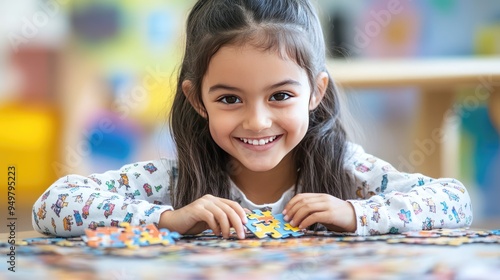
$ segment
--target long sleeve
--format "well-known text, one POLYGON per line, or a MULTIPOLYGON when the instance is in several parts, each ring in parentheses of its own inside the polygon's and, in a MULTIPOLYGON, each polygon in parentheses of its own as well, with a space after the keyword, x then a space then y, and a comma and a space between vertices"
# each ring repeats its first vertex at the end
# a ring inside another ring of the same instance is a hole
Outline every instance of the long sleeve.
POLYGON ((98 226, 104 226, 117 225, 121 222, 128 222, 134 225, 154 223, 158 223, 161 213, 172 209, 170 199, 170 189, 173 185, 177 175, 176 161, 163 159, 155 161, 141 162, 126 165, 117 170, 110 171, 100 174, 93 174, 89 176, 69 175, 61 178, 52 184, 34 204, 32 222, 34 229, 42 233, 60 236, 78 236, 84 234, 85 228, 94 228, 98 226))
POLYGON ((357 235, 368 235, 390 233, 399 233, 412 230, 426 230, 436 228, 450 228, 469 227, 472 222, 472 208, 469 195, 462 183, 455 179, 445 178, 435 179, 419 174, 411 174, 399 172, 390 164, 367 153, 359 146, 351 144, 352 155, 346 161, 346 169, 351 173, 355 183, 357 200, 347 200, 354 206, 357 222, 357 235))

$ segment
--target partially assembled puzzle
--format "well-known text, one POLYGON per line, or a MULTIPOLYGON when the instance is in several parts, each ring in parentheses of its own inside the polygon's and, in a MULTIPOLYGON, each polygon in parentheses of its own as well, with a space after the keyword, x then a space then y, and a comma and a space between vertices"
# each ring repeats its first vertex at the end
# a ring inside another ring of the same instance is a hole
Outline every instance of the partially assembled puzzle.
POLYGON ((271 210, 253 210, 251 214, 247 214, 248 223, 245 224, 246 227, 259 238, 271 237, 274 238, 284 238, 292 236, 296 237, 301 236, 304 234, 298 227, 293 227, 283 219, 283 215, 279 214, 273 215, 271 210))
POLYGON ((181 235, 176 232, 171 232, 166 229, 159 229, 153 224, 138 226, 132 226, 128 223, 124 222, 117 227, 98 227, 94 230, 90 229, 85 230, 86 235, 82 236, 82 238, 89 247, 98 248, 108 248, 106 247, 120 248, 124 247, 131 248, 135 248, 157 244, 166 245, 174 244, 176 240, 180 239, 181 235))

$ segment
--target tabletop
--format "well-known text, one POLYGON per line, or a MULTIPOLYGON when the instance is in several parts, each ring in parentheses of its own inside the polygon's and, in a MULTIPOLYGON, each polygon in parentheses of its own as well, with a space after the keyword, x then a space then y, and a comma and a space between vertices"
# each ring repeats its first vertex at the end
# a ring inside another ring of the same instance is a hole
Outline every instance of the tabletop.
POLYGON ((367 279, 407 278, 446 279, 495 279, 500 273, 500 231, 460 229, 456 230, 436 230, 364 237, 358 236, 345 236, 330 232, 306 232, 305 236, 282 239, 265 238, 259 239, 248 236, 245 240, 225 239, 209 234, 184 237, 169 245, 158 245, 136 248, 91 248, 80 238, 58 239, 43 238, 33 242, 32 237, 42 237, 38 232, 16 232, 15 241, 18 245, 13 248, 8 242, 15 238, 7 234, 0 235, 0 253, 3 257, 0 266, 0 279, 195 279, 367 279))

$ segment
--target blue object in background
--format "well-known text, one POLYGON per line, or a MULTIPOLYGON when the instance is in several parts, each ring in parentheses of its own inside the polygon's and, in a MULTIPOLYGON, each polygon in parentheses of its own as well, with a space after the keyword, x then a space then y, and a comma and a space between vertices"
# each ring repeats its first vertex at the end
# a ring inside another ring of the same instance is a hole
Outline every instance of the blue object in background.
POLYGON ((175 30, 177 27, 175 20, 175 15, 169 10, 154 10, 149 14, 147 22, 147 41, 152 48, 162 51, 165 51, 166 46, 175 39, 173 37, 175 30))
POLYGON ((117 114, 110 112, 103 112, 96 118, 90 124, 88 131, 91 131, 90 135, 87 140, 90 148, 90 164, 94 170, 105 171, 114 168, 118 168, 124 165, 135 161, 135 157, 139 151, 139 147, 143 133, 139 126, 129 120, 122 120, 117 114), (102 123, 104 119, 108 124, 104 129, 102 123))
POLYGON ((500 139, 498 132, 491 122, 486 105, 473 110, 462 116, 462 127, 463 131, 471 141, 471 149, 470 153, 471 161, 471 165, 474 166, 473 179, 477 184, 482 200, 484 204, 478 207, 484 211, 481 216, 486 217, 496 217, 500 216, 500 204, 498 200, 500 197, 500 139))

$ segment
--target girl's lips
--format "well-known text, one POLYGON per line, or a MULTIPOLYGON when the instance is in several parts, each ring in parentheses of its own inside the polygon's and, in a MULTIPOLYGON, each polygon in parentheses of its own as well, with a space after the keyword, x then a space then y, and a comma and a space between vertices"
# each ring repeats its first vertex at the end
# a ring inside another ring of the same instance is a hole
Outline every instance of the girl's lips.
POLYGON ((273 136, 261 138, 246 138, 234 137, 246 148, 255 151, 263 151, 267 150, 271 148, 275 145, 275 143, 281 139, 283 135, 275 135, 277 136, 273 136))
POLYGON ((278 137, 276 136, 270 136, 270 137, 252 138, 244 138, 240 137, 239 139, 244 143, 256 146, 260 146, 270 143, 268 142, 272 142, 278 137))

